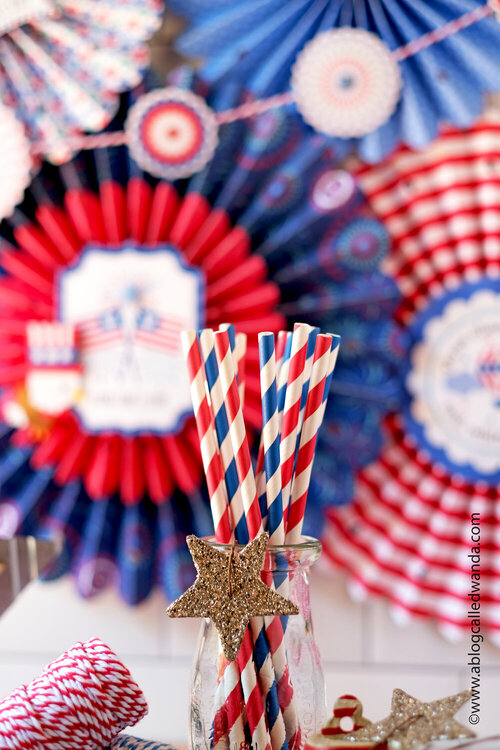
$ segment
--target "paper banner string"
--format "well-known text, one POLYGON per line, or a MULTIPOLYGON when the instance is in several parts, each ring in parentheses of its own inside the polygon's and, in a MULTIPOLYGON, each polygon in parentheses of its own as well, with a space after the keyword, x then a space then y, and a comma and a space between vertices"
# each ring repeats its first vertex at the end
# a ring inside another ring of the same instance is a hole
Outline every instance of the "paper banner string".
MULTIPOLYGON (((392 51, 387 48, 387 54, 395 63, 405 60, 484 19, 497 13, 496 0, 491 0, 483 5, 451 21, 392 51)), ((281 94, 248 102, 233 108, 212 113, 214 120, 220 125, 250 118, 256 115, 294 103, 296 99, 296 93, 292 90, 281 94)), ((33 148, 33 154, 44 153, 62 144, 68 151, 75 150, 102 148, 120 143, 131 143, 131 133, 124 132, 111 135, 106 133, 90 136, 83 135, 71 137, 60 140, 35 142, 33 148)), ((196 162, 189 173, 187 165, 183 165, 184 174, 195 172, 200 165, 196 162)), ((324 34, 334 35, 343 31, 345 27, 341 27, 324 34)), ((177 174, 172 166, 172 177, 183 176, 182 169, 177 174)), ((338 133, 341 137, 350 137, 356 133, 350 134, 346 131, 338 133)), ((379 127, 375 122, 373 129, 379 127)), ((148 167, 141 162, 143 168, 148 167)), ((390 108, 387 117, 391 114, 390 108)), ((314 39, 309 44, 314 43, 314 39)))

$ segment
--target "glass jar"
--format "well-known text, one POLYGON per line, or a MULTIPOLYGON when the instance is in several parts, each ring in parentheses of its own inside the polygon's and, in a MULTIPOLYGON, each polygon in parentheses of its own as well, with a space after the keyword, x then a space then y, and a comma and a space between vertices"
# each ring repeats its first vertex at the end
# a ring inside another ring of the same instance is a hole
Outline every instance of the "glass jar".
MULTIPOLYGON (((320 556, 321 546, 318 540, 304 536, 300 544, 267 547, 261 579, 299 607, 299 614, 280 618, 279 633, 283 632, 286 671, 281 670, 283 664, 274 653, 272 673, 276 679, 276 694, 283 719, 283 730, 287 735, 289 750, 302 750, 307 736, 320 730, 326 719, 326 699, 324 678, 317 646, 314 638, 311 618, 309 573, 310 567, 320 556), (286 693, 293 694, 289 707, 285 709, 286 693), (290 726, 300 727, 300 731, 291 731, 290 726)), ((192 670, 190 708, 190 746, 192 750, 210 750, 214 745, 216 707, 223 703, 224 694, 222 674, 227 664, 222 654, 219 636, 212 621, 206 618, 202 625, 192 670)), ((266 748, 255 747, 247 727, 244 734, 234 730, 230 736, 226 733, 222 746, 227 750, 261 750, 266 748)), ((272 617, 260 618, 255 617, 250 628, 253 644, 263 623, 270 624, 272 617)), ((267 726, 273 726, 273 708, 264 696, 263 703, 267 726)), ((258 670, 254 659, 252 672, 259 677, 259 685, 265 678, 258 670)), ((230 546, 212 542, 217 549, 230 551, 230 546)), ((246 715, 242 705, 240 714, 246 715)), ((243 548, 236 544, 237 551, 243 548)))

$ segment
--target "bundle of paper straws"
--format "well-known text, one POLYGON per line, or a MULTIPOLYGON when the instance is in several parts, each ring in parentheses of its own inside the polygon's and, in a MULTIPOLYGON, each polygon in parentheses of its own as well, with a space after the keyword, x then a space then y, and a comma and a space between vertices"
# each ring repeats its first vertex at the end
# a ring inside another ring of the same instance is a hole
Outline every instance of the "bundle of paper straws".
MULTIPOLYGON (((268 531, 271 545, 293 544, 300 541, 317 435, 323 418, 341 337, 321 333, 307 324, 296 324, 293 333, 280 331, 276 340, 273 333, 259 333, 259 351, 263 425, 256 470, 253 469, 243 414, 246 338, 244 334, 236 334, 233 325, 221 326, 221 330, 183 331, 182 343, 190 381, 191 393, 210 499, 216 540, 222 543, 247 543, 264 530, 268 531)), ((253 617, 236 660, 224 663, 214 708, 212 747, 217 748, 240 747, 250 735, 252 746, 261 750, 290 750, 301 747, 301 732, 293 701, 293 691, 288 670, 282 621, 277 617, 253 617)))

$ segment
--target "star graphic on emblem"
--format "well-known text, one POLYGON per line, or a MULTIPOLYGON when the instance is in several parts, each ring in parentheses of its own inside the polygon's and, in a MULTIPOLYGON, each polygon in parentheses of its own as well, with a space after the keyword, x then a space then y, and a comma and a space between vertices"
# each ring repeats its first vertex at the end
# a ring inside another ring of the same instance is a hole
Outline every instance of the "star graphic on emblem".
POLYGON ((214 622, 220 637, 225 656, 230 662, 236 658, 244 636, 245 630, 251 618, 255 616, 299 614, 296 606, 263 583, 260 578, 264 557, 269 535, 265 531, 239 552, 233 550, 229 552, 219 550, 211 544, 194 536, 189 536, 186 540, 198 574, 195 583, 179 598, 168 607, 167 614, 171 617, 208 617, 214 622))
POLYGON ((350 741, 354 749, 358 743, 372 742, 376 745, 386 741, 389 750, 425 750, 430 742, 437 740, 466 738, 476 736, 473 732, 452 718, 462 705, 470 699, 472 692, 466 691, 427 703, 422 702, 400 689, 394 689, 392 699, 390 716, 377 722, 373 722, 358 730, 332 738, 331 746, 335 748, 336 740, 340 743, 350 741))

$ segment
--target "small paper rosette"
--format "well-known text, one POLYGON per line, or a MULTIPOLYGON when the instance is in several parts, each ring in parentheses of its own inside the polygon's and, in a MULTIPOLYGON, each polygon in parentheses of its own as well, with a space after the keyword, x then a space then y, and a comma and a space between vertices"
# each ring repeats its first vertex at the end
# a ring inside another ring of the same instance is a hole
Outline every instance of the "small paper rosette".
POLYGON ((375 35, 360 29, 343 28, 320 33, 310 41, 298 56, 292 70, 291 84, 294 101, 303 119, 316 130, 328 135, 346 138, 361 137, 383 126, 392 115, 398 103, 402 83, 398 65, 385 44, 375 35))
MULTIPOLYGON (((354 472, 377 454, 380 419, 399 402, 405 339, 392 317, 399 295, 395 283, 379 270, 388 248, 387 234, 368 208, 351 174, 335 167, 344 150, 333 150, 323 137, 308 135, 297 113, 279 110, 221 127, 214 157, 192 178, 171 183, 142 172, 123 145, 80 154, 70 168, 42 170, 12 226, 4 225, 5 249, 1 259, 4 275, 0 281, 9 345, 0 349, 1 411, 5 431, 1 442, 2 494, 0 501, 0 534, 9 535, 19 530, 37 535, 63 532, 66 548, 47 576, 53 577, 73 569, 80 592, 88 597, 113 582, 130 603, 141 601, 158 581, 172 599, 185 589, 193 572, 183 544, 186 533, 209 534, 211 529, 198 441, 191 413, 188 379, 180 348, 179 331, 230 322, 249 337, 246 362, 245 421, 258 428, 261 418, 257 332, 278 330, 297 318, 342 334, 344 358, 337 365, 334 394, 319 447, 315 497, 306 514, 305 533, 320 533, 325 505, 351 499, 354 472), (72 374, 59 372, 64 350, 55 347, 50 365, 67 383, 69 403, 54 405, 48 385, 57 373, 44 371, 35 405, 27 385, 34 364, 26 356, 26 330, 30 321, 74 327, 75 357, 80 369, 81 389, 71 389, 72 374), (338 442, 344 446, 331 461, 331 447, 338 442), (31 249, 43 247, 34 261, 31 249)), ((170 82, 184 102, 203 91, 189 71, 182 70, 170 82)), ((214 113, 235 103, 233 88, 221 88, 204 99, 214 113)), ((132 97, 130 110, 141 105, 141 98, 132 97)))
POLYGON ((500 25, 493 14, 432 44, 397 62, 392 53, 470 12, 482 13, 483 0, 461 0, 455 3, 416 2, 405 0, 395 3, 388 0, 329 0, 320 6, 309 0, 302 0, 285 9, 281 3, 269 0, 257 5, 241 1, 219 0, 208 5, 197 0, 169 0, 170 8, 187 19, 188 25, 178 41, 178 50, 185 56, 204 61, 199 73, 208 84, 231 81, 245 90, 245 96, 258 99, 294 89, 299 109, 313 126, 323 130, 327 109, 338 128, 330 134, 352 139, 362 158, 370 162, 377 162, 402 142, 411 147, 422 148, 437 136, 439 124, 450 122, 461 128, 471 124, 482 111, 484 93, 497 91, 500 64, 497 52, 500 41, 500 25), (367 32, 381 40, 376 50, 368 34, 364 35, 365 43, 352 43, 347 49, 348 36, 334 36, 334 29, 367 32), (334 59, 339 71, 345 64, 351 73, 328 81, 328 70, 334 59), (376 69, 389 73, 387 90, 381 90, 378 77, 371 68, 375 60, 376 69), (356 118, 350 117, 348 105, 354 96, 363 106, 356 118), (399 102, 394 67, 399 67, 402 83, 399 102), (292 71, 294 64, 300 72, 298 92, 292 71), (380 110, 370 105, 378 96, 380 100, 380 110), (319 80, 323 80, 324 89, 316 89, 319 80), (324 117, 317 120, 320 109, 324 117))
POLYGON ((470 630, 471 563, 481 561, 481 628, 496 642, 500 642, 498 548, 494 540, 498 535, 498 504, 500 500, 500 289, 499 282, 500 254, 497 175, 500 164, 500 122, 498 116, 479 121, 469 132, 449 129, 426 151, 418 154, 403 150, 381 167, 354 166, 374 212, 385 222, 394 244, 385 264, 403 295, 396 317, 405 325, 412 344, 405 374, 406 393, 402 408, 385 422, 384 445, 378 458, 361 472, 352 506, 329 514, 329 526, 324 538, 326 553, 351 573, 351 589, 355 595, 378 594, 388 599, 394 617, 401 622, 416 614, 435 619, 442 633, 454 641, 470 630), (480 533, 480 556, 471 560, 471 527, 476 525, 480 533))
POLYGON ((162 179, 173 180, 189 176, 201 170, 213 157, 218 141, 217 126, 214 114, 202 98, 190 92, 174 87, 169 87, 145 94, 130 110, 125 126, 130 151, 135 161, 146 171, 162 179))
POLYGON ((138 84, 148 63, 147 41, 159 27, 163 8, 162 0, 114 0, 110 2, 93 3, 70 0, 25 0, 17 3, 3 3, 0 12, 0 77, 3 103, 12 109, 20 121, 24 123, 30 140, 55 162, 69 159, 72 150, 64 142, 66 138, 88 131, 98 131, 108 124, 118 108, 120 93, 138 84))

